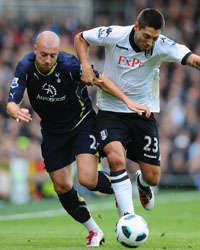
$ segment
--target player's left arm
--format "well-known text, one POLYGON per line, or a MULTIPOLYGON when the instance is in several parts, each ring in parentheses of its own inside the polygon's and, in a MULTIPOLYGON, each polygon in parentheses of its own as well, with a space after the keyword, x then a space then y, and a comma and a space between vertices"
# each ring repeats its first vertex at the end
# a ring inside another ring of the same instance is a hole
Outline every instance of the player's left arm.
POLYGON ((151 113, 151 112, 147 106, 135 102, 125 95, 121 89, 111 80, 108 78, 101 75, 99 75, 99 79, 102 81, 94 82, 93 83, 93 84, 99 87, 106 92, 116 97, 122 101, 127 105, 130 110, 134 111, 140 115, 142 115, 142 112, 145 112, 147 118, 150 117, 151 113))
POLYGON ((192 54, 189 55, 186 60, 186 65, 188 65, 192 67, 197 68, 199 71, 200 69, 200 56, 197 55, 192 53, 192 54))

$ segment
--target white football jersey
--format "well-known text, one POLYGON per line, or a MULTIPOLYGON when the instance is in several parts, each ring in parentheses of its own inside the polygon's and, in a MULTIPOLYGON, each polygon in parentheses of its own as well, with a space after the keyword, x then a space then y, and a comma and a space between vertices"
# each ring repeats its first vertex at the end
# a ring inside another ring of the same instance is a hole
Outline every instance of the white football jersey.
MULTIPOLYGON (((180 63, 186 54, 191 51, 185 46, 177 43, 171 40, 164 35, 160 35, 154 45, 154 48, 148 52, 143 51, 137 52, 133 49, 129 41, 130 34, 134 26, 121 26, 99 27, 86 31, 82 33, 83 38, 91 45, 105 46, 105 59, 103 75, 113 80, 128 97, 141 104, 148 106, 152 112, 160 112, 159 95, 159 69, 162 62, 176 62, 180 63)), ((97 97, 97 105, 100 110, 129 113, 134 111, 129 110, 127 106, 122 101, 98 88, 97 97)))

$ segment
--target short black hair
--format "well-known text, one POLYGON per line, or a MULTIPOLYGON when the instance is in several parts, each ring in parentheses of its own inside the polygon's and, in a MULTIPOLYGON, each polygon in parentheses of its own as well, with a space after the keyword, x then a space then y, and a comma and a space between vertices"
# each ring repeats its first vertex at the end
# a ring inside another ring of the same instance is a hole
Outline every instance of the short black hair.
POLYGON ((137 21, 139 25, 139 29, 145 28, 146 26, 150 27, 153 27, 155 29, 162 29, 164 26, 165 22, 163 14, 158 10, 153 8, 146 8, 141 11, 137 17, 137 21))

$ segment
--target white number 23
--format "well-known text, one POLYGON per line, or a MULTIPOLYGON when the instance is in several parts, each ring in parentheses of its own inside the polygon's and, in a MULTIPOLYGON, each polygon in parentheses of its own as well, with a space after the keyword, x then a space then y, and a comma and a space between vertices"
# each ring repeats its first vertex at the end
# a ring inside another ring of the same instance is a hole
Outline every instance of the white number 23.
POLYGON ((149 151, 153 150, 151 151, 155 153, 158 152, 158 139, 155 137, 151 138, 150 136, 145 136, 144 138, 147 142, 143 149, 145 150, 143 151, 151 152, 149 151), (153 142, 152 140, 153 138, 153 142))

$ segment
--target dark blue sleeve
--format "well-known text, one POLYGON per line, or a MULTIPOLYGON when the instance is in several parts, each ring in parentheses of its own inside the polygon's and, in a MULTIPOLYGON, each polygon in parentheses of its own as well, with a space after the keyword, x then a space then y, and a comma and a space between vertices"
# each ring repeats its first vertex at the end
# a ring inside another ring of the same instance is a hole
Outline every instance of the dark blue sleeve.
POLYGON ((26 72, 25 74, 24 66, 22 62, 19 62, 16 67, 15 74, 11 84, 8 98, 8 102, 16 102, 14 103, 18 104, 22 101, 24 93, 26 86, 26 72))
POLYGON ((63 62, 62 70, 65 71, 69 72, 74 80, 80 81, 80 78, 81 66, 79 61, 74 55, 66 53, 60 53, 60 56, 63 62))
MULTIPOLYGON (((80 80, 82 72, 82 68, 79 60, 74 56, 73 56, 70 61, 70 66, 72 75, 75 80, 80 80)), ((94 74, 95 72, 96 77, 99 77, 99 73, 96 69, 95 71, 93 64, 92 67, 94 74)))

